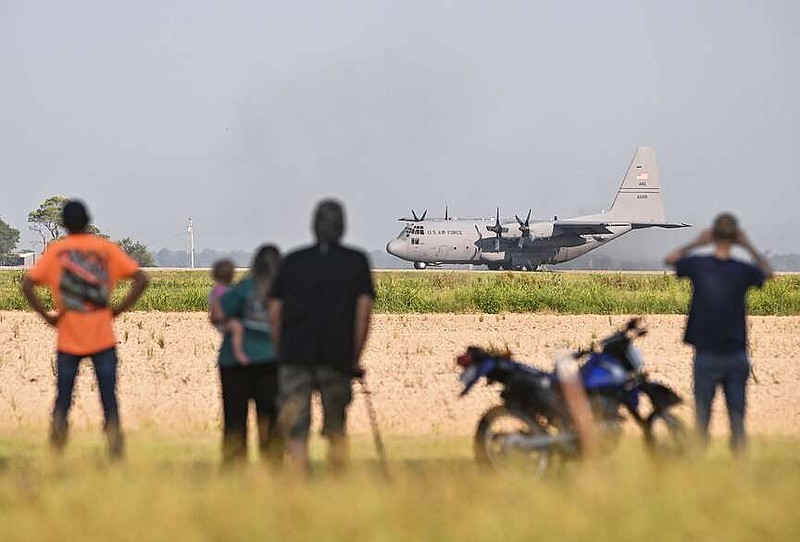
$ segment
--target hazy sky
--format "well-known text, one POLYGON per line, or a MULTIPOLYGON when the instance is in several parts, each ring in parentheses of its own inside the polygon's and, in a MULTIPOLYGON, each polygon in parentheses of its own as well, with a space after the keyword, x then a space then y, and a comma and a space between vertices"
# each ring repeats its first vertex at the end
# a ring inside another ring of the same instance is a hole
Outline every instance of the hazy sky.
MULTIPOLYGON (((149 1, 127 2, 0 2, 0 217, 24 232, 23 249, 32 247, 25 216, 53 193, 81 197, 88 203, 99 227, 116 238, 132 236, 155 248, 184 248, 186 218, 194 217, 198 248, 251 248, 264 239, 289 248, 309 240, 309 213, 318 198, 333 194, 347 203, 350 241, 371 250, 383 247, 402 227, 395 219, 414 209, 441 216, 446 203, 456 216, 489 216, 499 204, 502 214, 567 215, 607 208, 636 147, 647 144, 657 151, 668 219, 705 225, 718 210, 734 210, 759 246, 776 252, 800 252, 798 154, 800 150, 800 4, 792 1, 640 2, 471 2, 457 1, 269 2, 149 1)), ((634 232, 618 242, 623 250, 657 253, 693 235, 685 231, 634 232)))

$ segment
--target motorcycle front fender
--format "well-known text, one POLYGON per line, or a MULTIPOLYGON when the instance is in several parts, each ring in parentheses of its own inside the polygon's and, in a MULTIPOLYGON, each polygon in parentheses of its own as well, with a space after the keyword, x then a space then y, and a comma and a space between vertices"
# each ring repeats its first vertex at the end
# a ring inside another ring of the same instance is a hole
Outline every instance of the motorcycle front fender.
POLYGON ((641 385, 641 390, 650 398, 655 410, 659 411, 667 409, 682 403, 682 399, 677 393, 667 386, 656 382, 646 382, 641 385))

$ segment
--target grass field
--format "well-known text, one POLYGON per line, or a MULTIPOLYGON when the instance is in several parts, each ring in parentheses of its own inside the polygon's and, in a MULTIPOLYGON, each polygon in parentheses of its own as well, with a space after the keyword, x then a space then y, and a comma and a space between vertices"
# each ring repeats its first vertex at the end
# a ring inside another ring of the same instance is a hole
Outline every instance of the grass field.
POLYGON ((489 475, 478 470, 471 460, 468 440, 392 439, 387 442, 392 478, 386 483, 377 474, 369 441, 354 441, 355 462, 349 476, 337 478, 320 473, 309 483, 302 483, 253 463, 241 471, 222 473, 217 466, 217 440, 211 437, 179 440, 141 433, 130 435, 129 459, 124 465, 107 465, 97 435, 79 434, 65 457, 55 463, 45 452, 42 435, 0 436, 0 541, 110 540, 121 541, 188 541, 287 540, 340 541, 453 540, 587 540, 593 542, 651 541, 792 541, 800 539, 800 520, 793 505, 800 497, 800 447, 792 440, 755 440, 750 461, 731 461, 720 443, 706 456, 658 466, 644 455, 637 441, 625 442, 622 449, 592 465, 571 464, 545 481, 489 475))
MULTIPOLYGON (((677 314, 685 312, 690 294, 689 284, 665 273, 641 274, 609 273, 602 274, 520 273, 472 273, 437 271, 427 271, 418 273, 379 272, 374 275, 377 293, 376 311, 386 313, 468 313, 533 312, 580 314, 677 314)), ((149 272, 152 279, 151 286, 137 305, 136 310, 179 311, 205 311, 207 294, 211 284, 207 272, 154 271, 149 272)), ((767 283, 763 289, 752 291, 749 300, 750 313, 756 315, 800 315, 800 276, 780 276, 767 283)), ((0 276, 0 310, 24 310, 26 306, 19 289, 22 274, 18 271, 1 271, 0 276)))
MULTIPOLYGON (((640 441, 630 436, 617 451, 591 464, 570 463, 544 480, 486 474, 475 466, 468 437, 385 436, 392 478, 388 482, 379 475, 371 441, 362 435, 353 440, 353 466, 347 477, 333 477, 324 472, 321 443, 314 441, 315 475, 308 483, 269 470, 255 462, 233 472, 219 471, 219 431, 171 434, 150 428, 129 433, 128 459, 120 465, 107 463, 98 430, 77 429, 65 456, 56 460, 47 453, 45 427, 24 427, 0 433, 0 541, 250 541, 254 540, 347 541, 458 541, 541 540, 607 542, 662 541, 800 541, 800 520, 793 506, 800 498, 800 440, 796 437, 754 437, 750 459, 733 461, 720 438, 706 456, 691 455, 677 462, 655 463, 643 453, 640 441)), ((678 313, 685 311, 689 293, 688 285, 667 274, 456 273, 427 271, 423 273, 376 273, 377 310, 387 313, 435 312, 678 313)), ((136 308, 149 311, 204 311, 210 281, 206 273, 152 271, 152 286, 136 308)), ((791 276, 778 278, 749 298, 752 314, 800 315, 800 278, 791 276)), ((23 310, 19 272, 0 272, 0 309, 23 310)), ((22 363, 27 390, 40 378, 22 363)), ((172 388, 155 386, 146 393, 167 393, 172 388)), ((416 345, 416 356, 434 347, 416 345)), ((420 400, 420 395, 405 395, 404 400, 420 400)))

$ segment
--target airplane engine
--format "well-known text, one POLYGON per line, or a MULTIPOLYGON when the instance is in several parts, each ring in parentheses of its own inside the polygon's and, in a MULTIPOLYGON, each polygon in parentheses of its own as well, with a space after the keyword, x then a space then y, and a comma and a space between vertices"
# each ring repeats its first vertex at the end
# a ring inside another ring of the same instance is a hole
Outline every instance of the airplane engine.
POLYGON ((540 223, 535 223, 530 225, 530 232, 531 238, 536 239, 545 239, 549 238, 553 236, 554 228, 553 222, 542 222, 540 223))

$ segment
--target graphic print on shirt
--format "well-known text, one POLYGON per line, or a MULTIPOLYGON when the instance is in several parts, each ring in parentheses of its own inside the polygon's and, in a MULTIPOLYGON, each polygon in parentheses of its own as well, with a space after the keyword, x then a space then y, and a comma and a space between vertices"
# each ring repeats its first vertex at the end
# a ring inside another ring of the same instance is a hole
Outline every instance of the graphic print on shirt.
POLYGON ((64 309, 81 312, 90 312, 104 308, 109 305, 108 275, 108 268, 106 260, 96 253, 77 250, 66 250, 58 255, 62 270, 60 285, 60 292, 64 309))
POLYGON ((246 329, 263 332, 268 332, 270 331, 268 310, 262 300, 263 296, 259 294, 258 289, 254 287, 248 296, 245 307, 243 324, 246 329))

